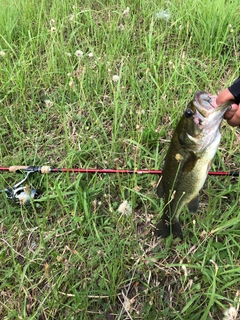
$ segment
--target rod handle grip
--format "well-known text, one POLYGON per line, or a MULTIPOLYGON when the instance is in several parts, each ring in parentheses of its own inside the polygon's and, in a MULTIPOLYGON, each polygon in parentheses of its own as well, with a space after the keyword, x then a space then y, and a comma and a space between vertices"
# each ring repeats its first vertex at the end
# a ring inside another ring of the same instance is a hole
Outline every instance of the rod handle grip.
POLYGON ((51 172, 51 167, 49 166, 44 166, 40 167, 36 166, 12 166, 10 167, 9 168, 9 172, 16 173, 18 171, 22 171, 20 170, 27 172, 39 172, 43 174, 47 174, 51 172))
POLYGON ((28 167, 26 166, 10 166, 9 168, 9 172, 14 173, 18 171, 22 170, 25 171, 23 170, 27 170, 28 167))

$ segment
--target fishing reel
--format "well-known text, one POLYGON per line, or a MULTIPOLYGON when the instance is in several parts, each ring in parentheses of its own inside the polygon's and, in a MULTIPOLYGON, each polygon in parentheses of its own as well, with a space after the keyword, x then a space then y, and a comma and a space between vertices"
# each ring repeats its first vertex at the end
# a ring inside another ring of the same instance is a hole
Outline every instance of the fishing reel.
POLYGON ((29 173, 28 171, 25 177, 25 178, 11 188, 5 188, 4 190, 0 190, 1 193, 5 193, 7 198, 12 200, 16 203, 22 205, 28 205, 30 204, 32 200, 39 198, 39 192, 32 188, 30 188, 28 184, 24 185, 23 184, 28 178, 30 173, 33 173, 30 171, 29 173))

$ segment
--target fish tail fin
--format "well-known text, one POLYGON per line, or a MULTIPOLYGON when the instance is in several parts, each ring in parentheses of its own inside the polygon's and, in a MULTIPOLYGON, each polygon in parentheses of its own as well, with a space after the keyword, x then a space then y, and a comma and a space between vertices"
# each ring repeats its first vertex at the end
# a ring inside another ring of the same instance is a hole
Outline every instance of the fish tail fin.
POLYGON ((161 218, 161 219, 157 225, 156 228, 155 232, 155 236, 160 237, 167 238, 170 234, 170 222, 168 216, 164 214, 161 218))
POLYGON ((177 219, 173 221, 171 225, 172 229, 172 232, 175 237, 179 237, 182 241, 183 239, 183 237, 181 225, 178 219, 177 219))
POLYGON ((159 237, 166 238, 172 233, 174 237, 179 237, 182 241, 183 239, 182 229, 179 220, 175 218, 170 222, 170 220, 166 213, 164 214, 161 219, 157 225, 155 233, 156 236, 159 237))

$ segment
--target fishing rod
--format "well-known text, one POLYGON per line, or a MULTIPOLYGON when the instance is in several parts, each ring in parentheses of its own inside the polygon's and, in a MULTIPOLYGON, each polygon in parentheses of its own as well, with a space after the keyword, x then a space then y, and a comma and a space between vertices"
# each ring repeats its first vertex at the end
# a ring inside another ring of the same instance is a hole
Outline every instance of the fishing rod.
MULTIPOLYGON (((162 170, 136 169, 109 169, 87 168, 56 168, 49 166, 11 166, 9 167, 0 167, 0 171, 3 171, 13 173, 19 172, 34 173, 48 174, 51 173, 64 173, 68 172, 73 173, 90 173, 95 174, 93 173, 112 174, 155 174, 160 175, 162 174, 162 170)), ((207 175, 221 176, 231 176, 238 177, 240 172, 236 171, 211 171, 207 173, 209 174, 207 175)))
MULTIPOLYGON (((38 193, 35 189, 31 188, 27 185, 23 186, 30 174, 35 173, 47 174, 52 173, 88 173, 93 174, 97 173, 102 174, 153 174, 161 175, 163 170, 151 170, 145 169, 141 170, 133 169, 135 170, 123 169, 108 169, 86 168, 54 168, 50 166, 11 166, 9 167, 0 167, 0 172, 6 172, 15 173, 19 172, 21 173, 25 172, 26 174, 25 178, 19 182, 11 188, 6 188, 0 191, 0 193, 5 193, 8 199, 12 199, 16 202, 21 204, 26 204, 30 203, 31 199, 35 199, 39 197, 38 193)), ((224 171, 219 171, 215 172, 208 172, 208 175, 219 176, 229 176, 238 177, 240 172, 236 171, 230 171, 222 172, 224 171)))

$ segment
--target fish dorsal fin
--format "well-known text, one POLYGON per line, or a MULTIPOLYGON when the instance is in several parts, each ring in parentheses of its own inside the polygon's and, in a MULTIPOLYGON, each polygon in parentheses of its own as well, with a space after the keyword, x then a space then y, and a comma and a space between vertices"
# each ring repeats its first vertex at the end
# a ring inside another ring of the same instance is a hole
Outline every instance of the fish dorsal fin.
POLYGON ((196 213, 198 209, 199 205, 199 195, 198 195, 190 201, 187 205, 190 212, 192 213, 196 213))

